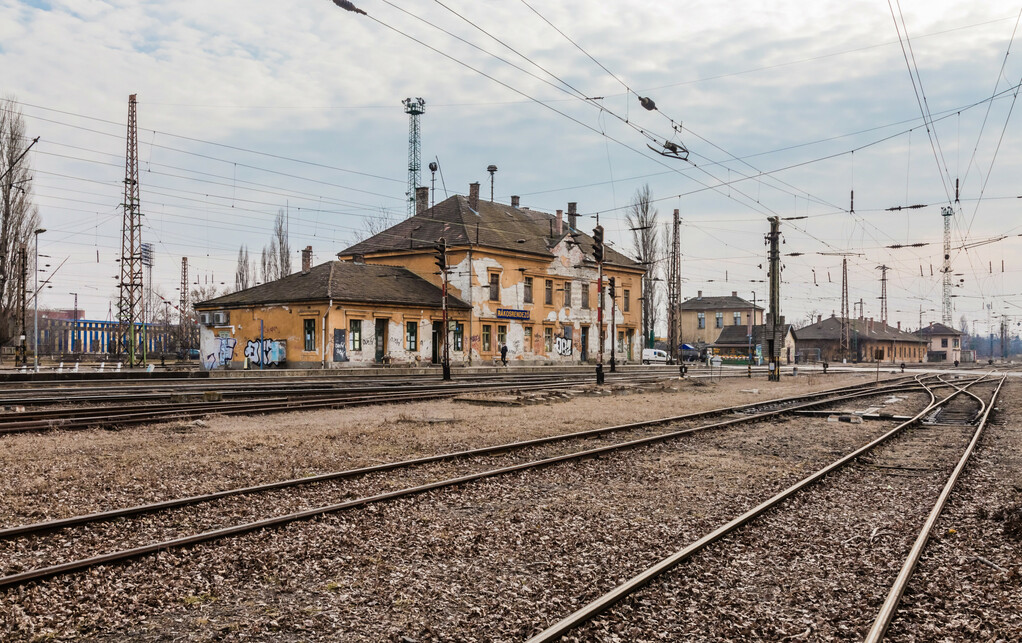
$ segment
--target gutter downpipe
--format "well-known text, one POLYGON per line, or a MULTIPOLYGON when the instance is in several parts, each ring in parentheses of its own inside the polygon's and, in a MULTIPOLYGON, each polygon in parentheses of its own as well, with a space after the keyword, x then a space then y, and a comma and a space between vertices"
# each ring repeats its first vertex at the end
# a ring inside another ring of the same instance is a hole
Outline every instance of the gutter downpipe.
POLYGON ((327 323, 328 318, 333 305, 332 298, 329 300, 328 307, 323 317, 322 328, 322 355, 321 368, 325 370, 326 368, 327 323))

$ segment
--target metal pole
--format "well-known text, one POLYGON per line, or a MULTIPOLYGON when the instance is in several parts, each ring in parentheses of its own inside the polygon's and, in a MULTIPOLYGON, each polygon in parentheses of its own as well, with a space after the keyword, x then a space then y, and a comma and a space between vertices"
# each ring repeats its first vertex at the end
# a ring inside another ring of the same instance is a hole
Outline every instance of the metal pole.
POLYGON ((597 384, 604 384, 603 357, 604 331, 603 322, 604 299, 603 290, 603 271, 602 262, 598 266, 598 295, 599 299, 598 314, 598 351, 597 378, 597 384))
POLYGON ((38 350, 38 310, 39 300, 38 271, 38 260, 39 254, 38 249, 39 239, 39 235, 47 231, 43 228, 39 228, 34 231, 35 239, 35 285, 34 289, 35 293, 34 300, 34 335, 33 339, 34 353, 34 371, 39 373, 38 350))
POLYGON ((265 360, 264 335, 264 320, 260 319, 260 330, 259 365, 259 369, 262 370, 263 368, 263 363, 265 360))
POLYGON ((68 294, 74 295, 74 311, 73 326, 71 340, 71 352, 73 356, 76 352, 78 333, 78 304, 77 306, 78 293, 73 292, 68 294))

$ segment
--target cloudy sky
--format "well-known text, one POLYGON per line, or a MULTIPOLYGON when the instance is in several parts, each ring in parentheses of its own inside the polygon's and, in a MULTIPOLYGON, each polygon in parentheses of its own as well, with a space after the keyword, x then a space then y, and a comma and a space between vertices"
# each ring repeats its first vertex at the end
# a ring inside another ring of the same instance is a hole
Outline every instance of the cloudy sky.
POLYGON ((912 328, 941 318, 942 207, 951 206, 954 325, 963 317, 986 331, 987 309, 1022 320, 1021 120, 1013 110, 1021 72, 1017 3, 924 1, 612 2, 509 0, 357 0, 363 16, 324 0, 174 0, 0 0, 0 93, 19 100, 30 136, 41 137, 31 154, 33 186, 43 221, 40 251, 55 272, 42 304, 69 308, 75 291, 90 318, 106 319, 116 293, 128 94, 137 93, 144 240, 155 244, 154 284, 176 302, 182 256, 189 257, 192 283, 233 286, 238 250, 243 244, 257 258, 281 209, 287 212, 292 249, 313 246, 316 263, 330 259, 372 221, 404 218, 409 124, 400 100, 423 96, 422 137, 423 184, 429 184, 428 161, 438 160, 437 197, 465 192, 474 180, 489 197, 488 164, 497 164, 494 198, 552 212, 577 200, 586 229, 598 218, 620 250, 632 248, 624 215, 637 188, 649 184, 665 225, 676 208, 682 218, 683 296, 722 294, 766 298, 764 236, 770 215, 783 217, 783 312, 789 320, 840 311, 842 257, 848 257, 849 299, 862 302, 866 316, 880 317, 880 265, 888 266, 889 318, 912 328), (656 154, 666 141, 689 149, 688 161, 656 154), (652 97, 658 110, 643 110, 638 97, 652 97))

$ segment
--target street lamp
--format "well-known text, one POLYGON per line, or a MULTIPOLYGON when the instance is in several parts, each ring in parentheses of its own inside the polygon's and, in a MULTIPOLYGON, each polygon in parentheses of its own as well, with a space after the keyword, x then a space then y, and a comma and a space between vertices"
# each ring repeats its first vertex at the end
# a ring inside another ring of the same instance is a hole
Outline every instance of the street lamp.
POLYGON ((35 237, 35 268, 34 289, 35 293, 34 300, 34 335, 33 339, 34 357, 34 371, 39 373, 38 352, 38 299, 39 295, 38 278, 38 262, 39 254, 38 249, 39 239, 39 235, 47 231, 43 228, 36 228, 33 233, 35 237))

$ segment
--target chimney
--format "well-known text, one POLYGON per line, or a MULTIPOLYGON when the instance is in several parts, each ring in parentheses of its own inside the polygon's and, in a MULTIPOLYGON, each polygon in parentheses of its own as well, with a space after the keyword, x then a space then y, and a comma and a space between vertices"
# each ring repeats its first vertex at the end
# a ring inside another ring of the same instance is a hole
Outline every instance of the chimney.
POLYGON ((360 264, 364 264, 365 262, 364 254, 360 253, 355 253, 357 254, 353 254, 352 259, 353 263, 360 264))
POLYGON ((520 196, 516 195, 512 195, 511 198, 511 206, 516 209, 519 208, 520 202, 520 196))
POLYGON ((302 274, 306 274, 310 272, 311 268, 312 260, 312 246, 310 245, 305 248, 302 252, 302 274))
POLYGON ((737 299, 737 291, 732 291, 732 297, 736 297, 737 299))
POLYGON ((897 330, 900 331, 901 331, 901 323, 899 320, 897 323, 897 330))
POLYGON ((429 206, 429 190, 428 186, 424 186, 415 188, 415 205, 416 215, 419 215, 425 212, 429 206))
POLYGON ((701 299, 702 297, 702 291, 700 290, 698 291, 697 292, 697 299, 701 299))
POLYGON ((563 233, 563 212, 560 208, 556 212, 556 219, 555 230, 556 236, 561 236, 563 233))
POLYGON ((479 192, 480 185, 478 182, 470 183, 469 189, 468 204, 472 210, 478 210, 479 192))
POLYGON ((822 323, 822 314, 818 314, 817 319, 817 323, 822 323))
POLYGON ((568 217, 568 225, 570 229, 577 229, 577 202, 569 202, 567 211, 568 217))

